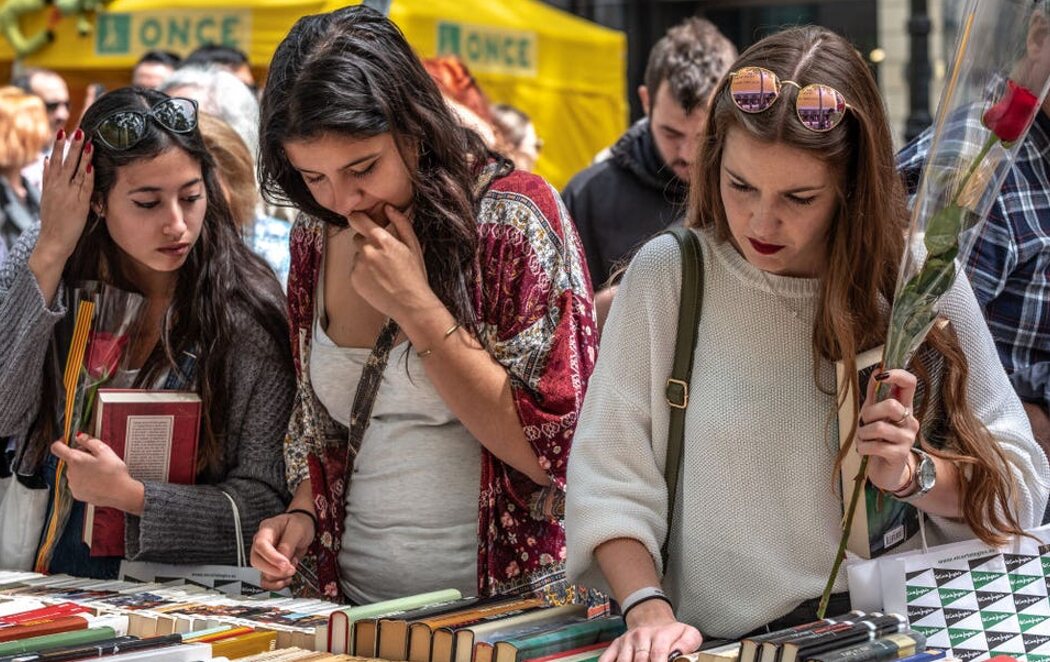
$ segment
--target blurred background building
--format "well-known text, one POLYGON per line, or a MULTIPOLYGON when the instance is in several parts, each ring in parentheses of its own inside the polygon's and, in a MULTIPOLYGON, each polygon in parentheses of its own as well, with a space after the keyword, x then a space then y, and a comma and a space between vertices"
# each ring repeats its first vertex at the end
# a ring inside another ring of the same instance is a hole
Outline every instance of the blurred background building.
POLYGON ((963 0, 814 0, 806 3, 795 0, 544 0, 553 5, 606 26, 624 31, 628 36, 628 85, 632 118, 640 117, 641 109, 633 92, 641 82, 647 55, 652 46, 669 27, 689 15, 704 16, 716 24, 742 51, 759 39, 781 27, 809 23, 825 26, 849 38, 869 62, 883 91, 898 146, 903 145, 910 115, 914 125, 911 130, 919 129, 936 107, 946 66, 951 57, 957 24, 957 16, 964 6, 963 0), (928 27, 928 66, 919 68, 912 78, 919 89, 927 85, 928 101, 925 116, 917 109, 909 110, 909 66, 913 36, 909 31, 919 32, 928 27))

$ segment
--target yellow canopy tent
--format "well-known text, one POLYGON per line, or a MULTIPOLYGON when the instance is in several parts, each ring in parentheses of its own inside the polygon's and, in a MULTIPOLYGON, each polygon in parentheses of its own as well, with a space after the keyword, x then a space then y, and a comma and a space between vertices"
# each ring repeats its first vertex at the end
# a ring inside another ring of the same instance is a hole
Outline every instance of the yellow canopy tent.
MULTIPOLYGON (((628 115, 625 72, 626 40, 623 33, 601 27, 534 0, 391 0, 390 15, 422 57, 455 54, 464 60, 491 101, 514 104, 531 116, 545 145, 537 169, 557 187, 562 187, 574 173, 587 165, 595 153, 612 143, 625 128, 628 115)), ((92 35, 78 35, 72 18, 64 18, 55 31, 55 42, 26 58, 26 64, 54 69, 66 76, 75 92, 96 80, 111 88, 127 84, 131 68, 142 53, 155 48, 185 54, 202 43, 225 43, 247 51, 258 77, 262 77, 277 45, 299 16, 333 9, 347 2, 316 0, 182 0, 173 7, 153 0, 113 0, 96 18, 92 35)), ((45 27, 46 13, 39 11, 23 16, 20 25, 27 36, 45 27)), ((15 54, 6 43, 0 43, 0 60, 10 61, 15 54)))

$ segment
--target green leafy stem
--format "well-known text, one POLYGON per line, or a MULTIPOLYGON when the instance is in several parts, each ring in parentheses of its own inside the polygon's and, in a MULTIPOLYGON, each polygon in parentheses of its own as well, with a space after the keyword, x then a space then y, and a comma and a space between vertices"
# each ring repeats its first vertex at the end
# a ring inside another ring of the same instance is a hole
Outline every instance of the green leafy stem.
MULTIPOLYGON (((992 132, 967 171, 950 204, 937 212, 930 218, 924 239, 927 255, 922 267, 904 286, 894 301, 883 359, 883 369, 904 368, 913 352, 923 340, 936 319, 936 305, 941 296, 950 288, 955 279, 955 259, 958 253, 960 235, 977 221, 976 216, 960 204, 959 200, 980 165, 999 139, 992 132)), ((844 517, 843 530, 834 564, 821 598, 817 613, 818 620, 824 617, 835 583, 846 554, 846 549, 858 503, 866 481, 869 456, 863 456, 856 476, 850 501, 844 517)), ((890 391, 888 384, 880 384, 876 392, 877 402, 885 399, 890 391)))

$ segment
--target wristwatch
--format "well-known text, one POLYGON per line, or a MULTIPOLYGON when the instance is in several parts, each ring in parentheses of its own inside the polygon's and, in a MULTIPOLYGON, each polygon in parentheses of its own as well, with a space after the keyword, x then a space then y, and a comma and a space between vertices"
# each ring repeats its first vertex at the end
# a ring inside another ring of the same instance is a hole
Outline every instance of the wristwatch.
POLYGON ((897 493, 893 496, 902 499, 911 499, 923 497, 932 490, 936 483, 936 467, 932 457, 927 453, 919 448, 913 446, 912 451, 918 458, 918 463, 912 475, 912 480, 905 495, 897 493))

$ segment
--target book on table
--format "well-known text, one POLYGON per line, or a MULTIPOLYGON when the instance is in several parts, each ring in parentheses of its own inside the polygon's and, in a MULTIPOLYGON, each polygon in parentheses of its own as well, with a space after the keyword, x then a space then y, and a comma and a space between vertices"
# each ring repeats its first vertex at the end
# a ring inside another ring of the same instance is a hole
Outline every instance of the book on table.
MULTIPOLYGON (((195 483, 198 441, 201 421, 201 400, 197 394, 188 392, 115 389, 100 389, 96 398, 94 436, 107 444, 125 463, 131 476, 137 480, 183 484, 195 483)), ((124 556, 124 513, 116 509, 85 504, 83 540, 90 548, 92 556, 124 556)))
POLYGON ((522 614, 532 610, 538 609, 545 604, 541 598, 521 598, 513 597, 439 616, 429 617, 409 623, 408 662, 431 662, 433 655, 433 637, 442 629, 453 629, 500 618, 522 614))
POLYGON ((560 624, 586 619, 586 605, 571 605, 527 609, 518 614, 508 614, 491 618, 486 618, 474 623, 455 628, 443 628, 434 633, 431 662, 490 662, 494 655, 494 645, 496 641, 560 624), (446 643, 446 634, 451 643, 446 643))
POLYGON ((494 662, 520 662, 535 657, 552 654, 561 651, 601 643, 608 643, 625 632, 626 628, 623 619, 619 616, 606 616, 594 619, 557 624, 534 632, 495 642, 494 662))

